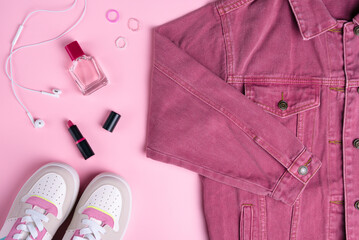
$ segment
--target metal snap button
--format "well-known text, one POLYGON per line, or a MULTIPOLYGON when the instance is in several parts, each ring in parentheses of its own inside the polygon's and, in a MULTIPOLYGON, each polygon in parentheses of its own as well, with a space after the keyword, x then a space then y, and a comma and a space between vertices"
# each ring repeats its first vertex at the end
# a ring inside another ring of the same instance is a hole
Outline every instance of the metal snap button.
POLYGON ((353 142, 353 146, 358 149, 359 149, 359 139, 355 139, 353 142))
POLYGON ((359 200, 357 200, 354 204, 355 208, 359 210, 359 200))
POLYGON ((286 110, 288 107, 287 101, 286 103, 284 100, 280 100, 278 103, 278 105, 279 109, 284 110, 286 110))
POLYGON ((303 166, 305 165, 301 166, 298 168, 298 173, 301 175, 306 175, 308 173, 308 169, 307 166, 303 166))
POLYGON ((359 35, 359 25, 355 26, 353 30, 355 35, 359 35))

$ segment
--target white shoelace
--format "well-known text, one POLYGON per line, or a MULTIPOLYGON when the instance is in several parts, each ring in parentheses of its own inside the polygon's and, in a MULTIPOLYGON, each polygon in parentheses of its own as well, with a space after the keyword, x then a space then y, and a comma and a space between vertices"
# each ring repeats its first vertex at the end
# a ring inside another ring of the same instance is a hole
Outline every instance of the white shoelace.
POLYGON ((26 215, 26 216, 22 218, 21 222, 26 222, 23 224, 19 224, 16 229, 21 231, 23 232, 14 235, 12 239, 21 240, 31 240, 31 236, 35 240, 38 236, 38 230, 39 232, 43 231, 44 227, 43 222, 48 222, 49 218, 45 215, 42 213, 46 211, 41 209, 43 212, 40 212, 34 209, 28 209, 25 211, 26 215))
POLYGON ((73 239, 74 240, 100 240, 101 238, 101 234, 105 234, 106 232, 105 228, 101 226, 100 227, 101 222, 97 220, 90 218, 92 219, 83 219, 82 222, 85 226, 86 225, 88 226, 80 230, 80 235, 84 235, 84 237, 75 236, 73 239))

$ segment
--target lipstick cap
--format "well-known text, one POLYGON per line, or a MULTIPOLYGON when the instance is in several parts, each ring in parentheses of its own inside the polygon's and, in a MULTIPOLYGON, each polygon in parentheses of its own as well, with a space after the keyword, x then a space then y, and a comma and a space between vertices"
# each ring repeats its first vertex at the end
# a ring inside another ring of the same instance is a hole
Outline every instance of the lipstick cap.
POLYGON ((103 128, 110 132, 114 132, 113 131, 116 126, 118 122, 121 117, 121 115, 113 111, 112 110, 108 117, 106 121, 103 126, 103 128))

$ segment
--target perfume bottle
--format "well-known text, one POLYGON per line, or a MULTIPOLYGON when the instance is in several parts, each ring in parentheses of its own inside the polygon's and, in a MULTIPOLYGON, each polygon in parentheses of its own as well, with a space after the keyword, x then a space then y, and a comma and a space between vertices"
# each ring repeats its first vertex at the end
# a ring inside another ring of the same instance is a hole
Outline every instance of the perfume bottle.
POLYGON ((72 65, 69 70, 71 74, 78 86, 81 91, 84 95, 88 95, 108 84, 108 80, 98 64, 95 59, 91 56, 86 55, 81 48, 77 41, 75 41, 65 46, 65 48, 70 57, 72 61, 72 65))

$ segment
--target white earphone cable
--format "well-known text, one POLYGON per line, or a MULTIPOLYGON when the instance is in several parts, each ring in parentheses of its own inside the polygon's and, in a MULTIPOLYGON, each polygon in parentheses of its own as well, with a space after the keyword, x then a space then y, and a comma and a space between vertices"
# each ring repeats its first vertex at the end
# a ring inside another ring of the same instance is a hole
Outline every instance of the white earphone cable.
POLYGON ((11 60, 14 53, 21 49, 29 47, 43 44, 52 41, 56 40, 64 35, 70 31, 75 27, 77 26, 80 21, 81 21, 84 14, 84 12, 77 22, 69 29, 62 34, 60 35, 56 38, 51 39, 41 42, 33 44, 26 45, 19 48, 14 51, 14 47, 20 35, 25 24, 28 20, 32 14, 39 12, 54 12, 58 13, 62 12, 66 12, 72 9, 76 4, 78 0, 74 0, 74 1, 70 7, 66 9, 62 10, 36 10, 28 14, 23 22, 20 26, 12 43, 10 54, 7 59, 6 61, 5 70, 7 75, 9 79, 10 80, 14 81, 15 84, 19 87, 23 88, 23 89, 35 92, 42 92, 40 91, 25 87, 19 84, 13 79, 12 72, 12 62, 11 60), (8 71, 9 65, 10 63, 10 76, 8 72, 8 71))
POLYGON ((29 19, 32 14, 39 12, 65 12, 71 10, 76 4, 78 0, 74 0, 73 4, 69 8, 62 10, 36 10, 27 15, 23 22, 20 26, 12 43, 9 56, 8 57, 5 64, 5 71, 8 78, 11 82, 13 92, 17 100, 22 107, 26 112, 33 123, 33 118, 28 110, 19 98, 14 87, 14 84, 26 90, 42 93, 42 91, 37 90, 28 88, 21 85, 16 82, 13 77, 12 60, 13 55, 20 50, 26 48, 40 45, 60 39, 62 37, 76 27, 82 20, 86 12, 87 8, 87 0, 84 0, 85 4, 81 15, 75 23, 75 24, 61 34, 56 37, 41 42, 25 45, 18 48, 14 50, 14 47, 20 35, 25 23, 29 19))

